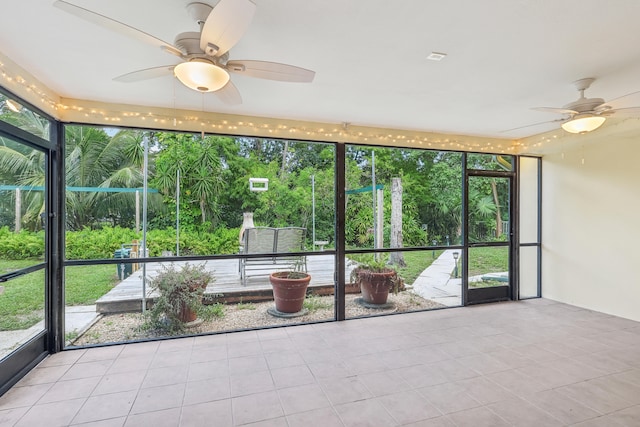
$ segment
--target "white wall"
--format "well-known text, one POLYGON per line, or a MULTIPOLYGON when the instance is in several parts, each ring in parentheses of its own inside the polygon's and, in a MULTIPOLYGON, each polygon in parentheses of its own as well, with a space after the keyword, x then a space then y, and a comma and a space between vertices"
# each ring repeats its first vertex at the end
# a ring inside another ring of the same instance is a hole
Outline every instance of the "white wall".
POLYGON ((553 152, 543 156, 543 218, 542 293, 543 297, 639 321, 640 317, 640 126, 634 123, 630 126, 611 130, 601 129, 588 136, 573 136, 565 142, 557 141, 553 152))

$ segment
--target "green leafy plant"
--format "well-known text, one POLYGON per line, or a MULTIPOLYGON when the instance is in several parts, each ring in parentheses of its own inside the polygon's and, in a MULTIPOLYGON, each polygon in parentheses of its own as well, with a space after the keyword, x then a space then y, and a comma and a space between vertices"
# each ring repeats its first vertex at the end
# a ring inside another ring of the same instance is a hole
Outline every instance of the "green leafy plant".
POLYGON ((396 270, 391 265, 387 264, 386 258, 381 256, 377 258, 372 254, 359 254, 349 256, 357 265, 352 271, 350 277, 352 283, 356 283, 360 285, 362 281, 370 281, 375 273, 386 273, 393 272, 393 274, 388 278, 392 293, 397 294, 404 286, 404 280, 398 275, 396 270))
POLYGON ((238 304, 237 302, 236 308, 239 310, 255 310, 256 308, 255 304, 251 303, 245 303, 241 300, 238 304))
POLYGON ((318 310, 324 309, 328 309, 332 308, 332 303, 324 299, 317 295, 309 294, 305 299, 303 303, 303 307, 307 309, 310 312, 314 312, 318 310))
POLYGON ((206 321, 214 319, 222 319, 225 315, 225 304, 217 302, 218 303, 203 305, 198 309, 198 317, 206 321))
POLYGON ((198 312, 202 306, 202 296, 208 284, 215 280, 212 273, 206 270, 204 264, 194 265, 187 263, 177 270, 174 264, 164 266, 162 271, 150 281, 152 289, 159 291, 159 297, 155 299, 149 313, 149 321, 153 329, 165 330, 169 332, 181 331, 184 327, 183 314, 186 308, 198 312))

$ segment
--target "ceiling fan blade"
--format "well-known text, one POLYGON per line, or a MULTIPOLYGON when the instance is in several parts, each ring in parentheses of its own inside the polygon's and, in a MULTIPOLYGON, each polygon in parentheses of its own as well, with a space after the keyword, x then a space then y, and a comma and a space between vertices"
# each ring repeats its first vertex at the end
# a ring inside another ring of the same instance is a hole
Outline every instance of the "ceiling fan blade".
POLYGON ((640 93, 640 90, 637 90, 637 91, 629 93, 625 95, 620 96, 616 98, 611 99, 604 104, 602 105, 609 105, 613 104, 617 101, 628 96, 636 95, 640 93))
POLYGON ((563 122, 567 120, 565 119, 555 119, 557 120, 546 121, 527 125, 514 128, 506 130, 500 131, 500 133, 508 133, 512 131, 518 130, 531 127, 552 123, 563 122))
POLYGON ((256 6, 251 0, 220 0, 210 13, 202 27, 200 45, 201 49, 209 55, 218 57, 224 54, 236 44, 247 30, 256 10, 256 6))
POLYGON ((616 115, 631 116, 640 116, 640 107, 626 107, 628 108, 623 108, 607 110, 605 113, 606 115, 610 115, 612 114, 618 116, 616 115))
POLYGON ((102 27, 155 46, 159 47, 169 53, 182 57, 183 53, 174 46, 147 33, 123 23, 84 8, 72 4, 62 0, 56 0, 53 5, 58 8, 87 21, 91 22, 102 27))
POLYGON ((127 83, 135 82, 162 77, 172 74, 175 67, 175 65, 164 65, 166 66, 155 67, 136 71, 125 74, 114 78, 113 80, 115 81, 127 83))
POLYGON ((242 104, 242 99, 240 94, 236 86, 230 81, 221 89, 217 91, 213 92, 222 102, 228 105, 238 105, 242 104))
POLYGON ((615 108, 612 104, 619 100, 630 96, 635 95, 640 93, 640 91, 636 91, 621 96, 608 101, 605 103, 597 107, 596 110, 607 109, 615 108))
POLYGON ((560 114, 568 114, 570 115, 577 114, 580 112, 573 110, 561 108, 547 107, 536 107, 531 109, 538 111, 555 113, 560 114))
POLYGON ((251 60, 236 60, 227 62, 227 67, 228 71, 252 77, 287 82, 311 82, 314 78, 315 72, 310 70, 290 65, 272 62, 251 60))

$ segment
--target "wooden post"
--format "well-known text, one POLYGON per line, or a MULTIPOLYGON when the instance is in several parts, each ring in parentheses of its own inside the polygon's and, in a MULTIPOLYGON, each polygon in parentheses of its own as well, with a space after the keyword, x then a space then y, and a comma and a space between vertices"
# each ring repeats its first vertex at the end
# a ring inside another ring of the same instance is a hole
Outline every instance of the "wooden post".
MULTIPOLYGON (((391 199, 391 225, 390 248, 403 248, 402 222, 402 187, 401 178, 392 178, 391 199)), ((391 252, 390 263, 402 267, 406 266, 402 252, 391 252)))
POLYGON ((21 192, 20 188, 16 188, 15 193, 15 233, 19 233, 21 230, 21 192))

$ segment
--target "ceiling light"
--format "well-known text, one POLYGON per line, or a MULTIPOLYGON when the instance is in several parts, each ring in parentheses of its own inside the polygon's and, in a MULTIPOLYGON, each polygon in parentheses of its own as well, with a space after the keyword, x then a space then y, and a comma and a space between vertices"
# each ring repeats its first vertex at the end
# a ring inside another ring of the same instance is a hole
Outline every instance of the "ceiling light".
POLYGON ((205 59, 197 58, 190 61, 179 64, 174 68, 174 74, 184 85, 194 90, 201 92, 211 92, 216 91, 224 87, 229 81, 229 74, 222 68, 205 59))
POLYGON ((19 113, 22 108, 22 106, 17 102, 11 99, 6 99, 5 102, 6 106, 12 111, 16 113, 19 113))
POLYGON ((561 127, 566 131, 572 133, 580 134, 590 132, 598 128, 605 122, 606 118, 602 116, 598 116, 590 114, 578 114, 568 121, 562 124, 561 127))
POLYGON ((447 55, 446 53, 432 52, 431 54, 427 56, 427 59, 435 61, 440 61, 446 57, 447 55))

